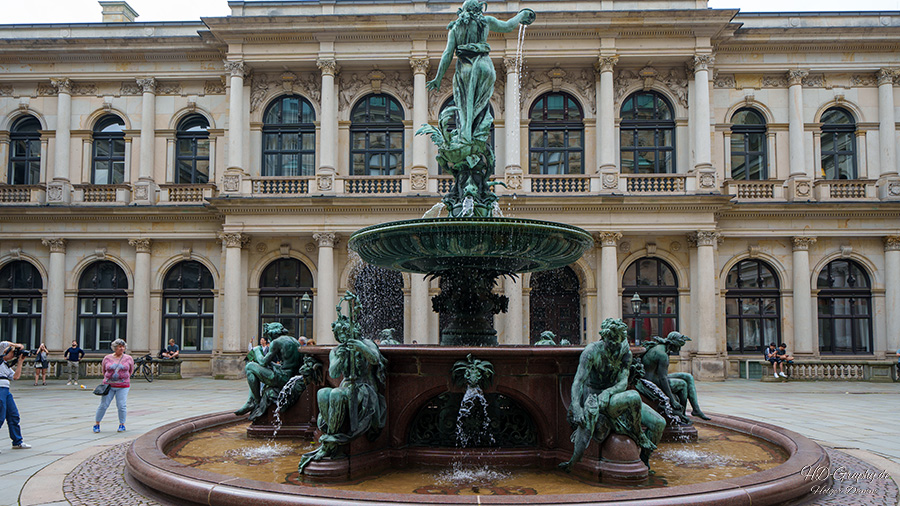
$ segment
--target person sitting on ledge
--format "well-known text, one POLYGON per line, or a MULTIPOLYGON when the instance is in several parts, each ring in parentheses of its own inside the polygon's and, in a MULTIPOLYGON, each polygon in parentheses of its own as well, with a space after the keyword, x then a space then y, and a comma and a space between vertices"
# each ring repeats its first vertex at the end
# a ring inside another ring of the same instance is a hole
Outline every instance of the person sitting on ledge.
POLYGON ((174 339, 169 339, 168 344, 166 348, 162 353, 160 358, 165 359, 177 359, 180 353, 180 347, 176 343, 174 339))
POLYGON ((786 347, 786 343, 781 343, 776 351, 776 355, 779 360, 781 370, 780 377, 787 377, 784 371, 784 363, 790 364, 794 364, 794 356, 787 353, 786 347))
POLYGON ((771 363, 773 367, 773 376, 777 378, 779 377, 778 369, 780 365, 781 369, 782 367, 781 377, 786 377, 783 371, 783 366, 781 360, 778 355, 775 342, 769 344, 769 346, 764 351, 765 360, 771 363))

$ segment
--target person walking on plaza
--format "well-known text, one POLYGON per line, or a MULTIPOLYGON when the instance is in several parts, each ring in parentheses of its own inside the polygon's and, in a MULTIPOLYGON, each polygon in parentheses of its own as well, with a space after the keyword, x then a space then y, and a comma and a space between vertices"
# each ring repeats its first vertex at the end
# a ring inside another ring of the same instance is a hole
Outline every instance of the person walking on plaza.
POLYGON ((9 366, 15 359, 17 350, 23 349, 23 345, 6 341, 0 341, 0 426, 6 421, 13 449, 28 449, 32 447, 28 444, 24 443, 19 422, 20 417, 10 389, 10 381, 20 379, 23 364, 22 360, 15 361, 14 369, 9 366))
POLYGON ((125 353, 126 345, 125 340, 117 339, 110 344, 115 353, 106 355, 102 361, 101 368, 103 375, 103 384, 110 385, 107 393, 101 397, 100 404, 96 410, 95 421, 93 428, 94 433, 100 433, 100 424, 113 398, 115 398, 119 421, 118 432, 124 432, 127 410, 127 398, 130 387, 130 378, 134 371, 134 362, 132 357, 125 353))
POLYGON ((73 340, 70 348, 65 351, 64 356, 68 362, 67 361, 68 371, 68 380, 67 385, 78 385, 79 373, 79 364, 85 353, 78 345, 77 341, 73 340))
POLYGON ((46 385, 46 376, 49 365, 48 357, 49 353, 44 343, 41 343, 35 355, 34 367, 35 375, 34 386, 38 385, 39 377, 43 385, 46 385))

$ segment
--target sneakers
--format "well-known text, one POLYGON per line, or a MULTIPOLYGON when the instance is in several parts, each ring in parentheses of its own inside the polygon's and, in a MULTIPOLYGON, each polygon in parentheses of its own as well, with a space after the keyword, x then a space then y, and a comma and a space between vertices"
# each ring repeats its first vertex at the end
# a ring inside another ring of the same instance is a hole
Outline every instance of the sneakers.
POLYGON ((787 376, 784 372, 780 372, 782 373, 779 373, 781 377, 786 378, 787 378, 787 376))
POLYGON ((100 433, 100 426, 99 424, 95 424, 93 427, 93 432, 96 433, 100 433))
POLYGON ((69 386, 71 386, 73 384, 72 381, 68 381, 66 385, 69 386))
POLYGON ((32 446, 26 443, 22 442, 17 445, 12 445, 12 449, 30 449, 33 447, 32 446))
POLYGON ((125 432, 126 430, 124 424, 120 424, 118 427, 117 432, 125 432))
POLYGON ((777 372, 772 374, 774 375, 773 376, 776 378, 780 377, 779 376, 777 372))
POLYGON ((72 383, 76 386, 79 384, 77 383, 79 382, 75 381, 72 383))

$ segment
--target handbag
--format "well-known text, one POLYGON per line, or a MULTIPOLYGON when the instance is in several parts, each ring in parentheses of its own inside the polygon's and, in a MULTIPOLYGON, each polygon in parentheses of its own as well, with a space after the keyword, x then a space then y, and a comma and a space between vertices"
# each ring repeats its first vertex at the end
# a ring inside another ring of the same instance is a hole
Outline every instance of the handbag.
POLYGON ((102 383, 96 387, 93 391, 94 395, 102 396, 106 395, 109 391, 111 385, 102 383))

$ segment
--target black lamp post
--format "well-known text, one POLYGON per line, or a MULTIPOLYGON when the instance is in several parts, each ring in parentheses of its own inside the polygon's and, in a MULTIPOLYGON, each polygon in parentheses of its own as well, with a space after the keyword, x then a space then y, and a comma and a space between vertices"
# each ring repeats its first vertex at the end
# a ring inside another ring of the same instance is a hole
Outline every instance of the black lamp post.
POLYGON ((635 345, 640 345, 641 340, 640 338, 642 319, 640 315, 642 307, 643 301, 636 291, 633 296, 630 300, 633 314, 635 321, 635 345))
POLYGON ((312 300, 308 293, 304 293, 300 300, 300 307, 303 318, 303 335, 308 337, 307 330, 307 316, 311 308, 312 300))

